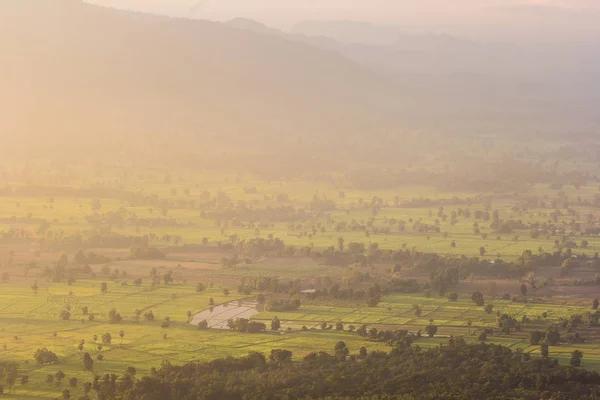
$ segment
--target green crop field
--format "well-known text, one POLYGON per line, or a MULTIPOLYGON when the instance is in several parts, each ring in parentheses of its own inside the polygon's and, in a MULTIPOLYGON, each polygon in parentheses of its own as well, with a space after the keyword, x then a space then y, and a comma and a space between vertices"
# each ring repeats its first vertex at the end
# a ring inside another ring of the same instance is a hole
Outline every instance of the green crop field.
MULTIPOLYGON (((57 284, 43 285, 35 295, 27 285, 2 285, 0 295, 0 351, 2 361, 15 361, 19 363, 21 373, 29 376, 30 384, 16 384, 5 398, 40 398, 55 397, 68 386, 66 378, 61 384, 45 382, 47 376, 62 370, 68 378, 75 377, 82 382, 92 380, 95 374, 114 373, 120 374, 129 366, 135 367, 139 374, 147 374, 152 367, 158 368, 164 359, 176 364, 194 360, 207 361, 232 355, 242 355, 252 351, 267 352, 275 348, 284 348, 294 352, 295 357, 300 358, 312 351, 329 351, 337 341, 343 340, 355 351, 364 346, 374 350, 386 348, 384 344, 372 343, 356 335, 335 331, 304 331, 297 330, 258 334, 247 334, 218 330, 202 330, 188 324, 187 309, 194 313, 208 308, 209 298, 213 298, 216 304, 234 300, 236 296, 224 296, 221 289, 213 288, 197 294, 193 285, 162 286, 154 289, 148 286, 137 287, 110 283, 107 293, 100 293, 100 281, 78 281, 72 286, 57 284), (36 365, 33 353, 39 348, 47 348, 58 355, 60 363, 56 365, 36 365), (103 360, 94 362, 94 372, 84 372, 81 358, 84 352, 103 356, 103 360), (134 321, 136 309, 144 311, 152 310, 157 321, 134 321), (111 324, 106 317, 113 307, 125 318, 121 323, 111 324), (107 332, 112 335, 112 343, 98 350, 102 335, 107 332), (71 317, 69 321, 60 320, 59 314, 66 304, 70 306, 71 317), (80 311, 87 306, 95 318, 92 322, 80 311), (162 328, 159 322, 169 316, 172 323, 169 328, 162 328), (82 351, 77 348, 81 341, 85 341, 82 351), (125 333, 122 340, 119 332, 125 333)), ((75 389, 72 394, 80 394, 75 389)))
POLYGON ((343 183, 341 175, 324 181, 297 179, 268 181, 249 174, 203 173, 182 169, 172 176, 165 171, 140 168, 128 170, 89 167, 66 177, 63 184, 42 184, 43 174, 35 184, 9 179, 0 200, 0 361, 17 362, 20 376, 11 387, 5 386, 5 399, 56 398, 67 388, 75 399, 83 395, 83 383, 108 373, 120 374, 132 365, 142 377, 166 361, 176 364, 283 349, 292 351, 297 361, 313 351, 331 351, 337 342, 344 341, 355 356, 361 348, 388 351, 391 347, 384 341, 352 332, 364 325, 379 330, 407 330, 415 337, 414 346, 429 348, 447 344, 451 337, 462 337, 468 342, 477 342, 486 330, 486 340, 541 357, 540 344, 531 345, 529 335, 534 330, 560 329, 562 341, 549 348, 549 356, 567 365, 574 349, 583 351, 583 367, 600 371, 600 333, 595 322, 570 325, 574 318, 591 319, 593 298, 600 297, 595 253, 600 251, 600 238, 595 232, 599 221, 595 203, 600 193, 594 182, 551 188, 546 184, 534 184, 517 191, 449 190, 427 185, 404 184, 393 190, 363 189, 343 183), (270 302, 300 299, 299 309, 257 309, 249 321, 266 325, 266 332, 250 333, 224 329, 201 329, 189 323, 190 316, 213 311, 212 305, 229 304, 227 314, 234 321, 239 301, 255 301, 260 293, 270 302), (58 364, 38 365, 33 354, 43 347, 58 355, 58 364), (362 294, 354 298, 332 296, 333 287, 362 294), (505 331, 499 322, 500 316, 510 316, 519 324, 505 331), (476 305, 470 295, 480 291, 491 309, 476 305), (84 371, 82 357, 88 352, 94 361, 93 371, 84 371), (111 324, 108 314, 115 309, 124 319, 111 324), (453 274, 441 290, 435 279, 453 274), (311 289, 325 292, 314 298, 301 292, 311 289), (397 287, 414 279, 410 293, 397 287), (280 330, 269 330, 275 316, 280 320, 280 330), (425 334, 428 325, 438 328, 433 338, 425 334), (143 316, 150 310, 156 318, 150 322, 143 316), (106 332, 112 336, 111 343, 101 343, 106 332), (60 370, 67 375, 58 383, 55 377, 60 370), (76 377, 79 383, 72 388, 67 380, 76 377), (60 319, 65 310, 70 313, 68 320, 60 319), (207 288, 197 293, 198 281, 207 288))
MULTIPOLYGON (((448 335, 463 336, 469 341, 476 341, 475 332, 497 325, 495 313, 489 314, 468 299, 462 298, 455 302, 442 298, 430 298, 419 295, 387 295, 376 307, 307 305, 295 311, 279 312, 260 312, 251 319, 268 323, 277 315, 282 323, 282 331, 254 334, 240 333, 223 330, 200 330, 188 323, 187 311, 194 313, 207 309, 211 296, 217 304, 234 301, 230 307, 235 307, 235 299, 244 295, 223 295, 222 288, 214 287, 197 294, 193 285, 177 284, 155 287, 145 284, 134 286, 130 280, 108 281, 108 292, 100 293, 100 280, 79 280, 72 285, 47 283, 41 285, 36 295, 27 284, 2 285, 0 295, 0 341, 2 361, 18 361, 21 373, 27 375, 30 383, 13 385, 6 399, 57 397, 68 385, 66 380, 75 377, 82 383, 105 373, 122 373, 128 366, 134 366, 140 374, 145 374, 165 360, 174 363, 209 360, 256 351, 266 353, 275 348, 284 348, 293 351, 295 357, 300 358, 312 351, 329 351, 337 341, 343 340, 354 354, 362 346, 372 350, 387 350, 385 343, 372 341, 347 331, 350 325, 366 325, 390 329, 421 330, 433 321, 440 328, 435 338, 421 338, 415 344, 426 348, 446 343, 448 335), (32 355, 38 348, 47 348, 58 355, 61 363, 54 365, 37 365, 32 355), (93 373, 84 371, 81 358, 84 352, 103 356, 102 361, 95 360, 93 373), (153 311, 156 321, 135 320, 135 310, 153 311), (107 315, 114 307, 125 319, 119 323, 109 323, 107 315), (56 374, 60 369, 68 376, 62 382, 46 382, 46 376, 56 374), (323 322, 329 324, 344 323, 344 331, 320 329, 323 322), (60 320, 59 313, 66 305, 72 314, 69 321, 60 320), (98 349, 102 335, 109 332, 113 342, 98 349), (412 308, 417 303, 422 309, 422 315, 415 317, 412 308), (169 316, 172 325, 162 329, 160 322, 169 316), (83 307, 88 307, 88 314, 96 316, 92 322, 82 312, 83 307), (77 345, 86 341, 81 351, 77 345), (467 320, 473 321, 471 327, 467 327, 467 320)), ((533 319, 531 326, 545 326, 562 318, 587 311, 589 306, 571 306, 546 302, 539 304, 515 304, 510 301, 490 300, 499 312, 520 318, 525 314, 533 319), (548 317, 538 319, 545 311, 548 317)), ((551 347, 551 355, 561 360, 567 360, 571 351, 576 347, 585 353, 585 367, 600 370, 600 345, 591 343, 574 346, 564 345, 551 347)), ((539 356, 539 346, 531 346, 524 334, 514 334, 490 338, 489 342, 501 344, 539 356)), ((72 394, 81 394, 81 389, 73 388, 72 394)))

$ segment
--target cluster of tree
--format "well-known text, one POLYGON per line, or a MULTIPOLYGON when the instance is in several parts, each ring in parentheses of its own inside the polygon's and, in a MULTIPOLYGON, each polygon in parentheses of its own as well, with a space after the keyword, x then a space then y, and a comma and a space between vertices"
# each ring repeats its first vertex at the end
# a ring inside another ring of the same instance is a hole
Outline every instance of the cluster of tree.
POLYGON ((251 321, 245 318, 238 318, 234 319, 229 319, 227 322, 228 329, 244 333, 255 333, 264 332, 266 329, 266 325, 263 323, 251 321))
POLYGON ((313 252, 312 257, 329 265, 347 266, 353 264, 365 267, 369 265, 380 264, 396 264, 395 270, 399 270, 404 266, 410 266, 421 271, 428 271, 431 275, 431 280, 436 290, 453 287, 460 280, 474 273, 480 276, 509 279, 517 279, 538 268, 549 265, 560 265, 572 256, 568 250, 563 253, 561 248, 552 254, 544 252, 537 254, 527 250, 515 261, 492 260, 475 257, 444 255, 432 253, 426 253, 404 249, 396 250, 380 249, 377 243, 372 243, 367 249, 362 243, 349 243, 342 252, 332 246, 321 253, 313 252))
POLYGON ((129 256, 131 259, 142 260, 151 260, 162 259, 166 258, 166 254, 160 250, 154 247, 148 247, 132 246, 129 250, 129 256))
POLYGON ((81 249, 73 256, 73 262, 79 265, 87 265, 102 264, 106 264, 112 260, 108 257, 94 252, 90 252, 84 253, 81 249))
POLYGON ((287 293, 293 295, 300 293, 302 282, 299 280, 280 280, 279 278, 275 277, 260 276, 251 278, 243 277, 240 285, 248 290, 253 291, 276 293, 287 293))
POLYGON ((342 300, 354 300, 359 301, 367 298, 369 304, 377 305, 381 297, 382 291, 381 286, 377 283, 369 287, 367 291, 361 290, 356 290, 351 287, 343 287, 337 283, 331 285, 329 288, 317 289, 313 292, 303 293, 304 297, 310 300, 314 300, 322 298, 326 298, 342 300))
POLYGON ((122 322, 123 318, 117 311, 115 308, 114 308, 109 311, 108 316, 109 321, 113 324, 122 322))
POLYGON ((298 309, 301 304, 300 299, 296 298, 289 300, 281 300, 271 299, 266 303, 265 308, 266 311, 274 312, 285 311, 292 311, 298 309))
POLYGON ((302 221, 308 219, 312 216, 310 212, 301 208, 297 209, 290 205, 282 205, 274 206, 268 205, 263 208, 254 207, 245 203, 233 205, 224 209, 217 209, 213 211, 204 212, 204 218, 214 219, 218 221, 232 221, 232 225, 240 227, 256 227, 256 223, 241 224, 241 221, 270 221, 258 224, 258 227, 270 227, 270 222, 279 222, 302 221), (240 224, 245 226, 237 225, 240 224))
MULTIPOLYGON (((406 330, 379 330, 374 327, 368 328, 367 325, 363 325, 358 328, 355 331, 359 336, 367 338, 372 341, 383 342, 395 348, 403 348, 410 347, 420 336, 420 331, 415 334, 410 333, 406 330)), ((350 325, 349 331, 354 331, 354 327, 350 325)))
POLYGON ((334 201, 323 197, 319 197, 315 195, 309 205, 311 210, 317 212, 324 212, 333 211, 336 209, 336 205, 334 201))
POLYGON ((166 207, 162 209, 163 217, 140 217, 133 213, 122 208, 115 211, 108 211, 105 213, 96 213, 86 216, 86 221, 92 225, 100 227, 104 225, 115 226, 122 229, 127 226, 156 228, 159 227, 169 227, 176 228, 184 226, 172 218, 166 218, 167 211, 166 207))
POLYGON ((473 156, 466 160, 453 163, 452 168, 436 171, 424 168, 393 169, 388 167, 375 167, 353 171, 347 174, 347 185, 361 189, 383 189, 398 188, 413 184, 418 185, 425 181, 443 191, 462 191, 491 192, 495 190, 515 192, 525 191, 532 183, 545 183, 553 185, 562 185, 566 184, 583 185, 591 176, 586 177, 586 173, 579 171, 561 171, 555 166, 546 169, 541 163, 521 159, 516 156, 491 159, 483 156, 473 156))
POLYGON ((470 205, 481 201, 480 196, 471 197, 467 197, 463 199, 454 196, 451 198, 437 198, 435 199, 419 197, 421 198, 413 198, 409 200, 402 200, 401 202, 399 198, 395 198, 393 204, 395 207, 408 208, 418 208, 433 207, 443 205, 470 205))
POLYGON ((51 280, 56 283, 66 281, 70 284, 74 283, 78 275, 88 275, 94 273, 88 265, 81 265, 70 263, 67 254, 61 253, 58 259, 52 263, 52 266, 47 266, 41 271, 41 276, 51 280))
POLYGON ((0 397, 4 391, 2 383, 6 384, 9 388, 13 387, 17 380, 19 371, 17 363, 13 362, 0 361, 0 397))
MULTIPOLYGON (((334 354, 322 352, 309 354, 300 362, 291 362, 292 353, 285 350, 273 350, 268 358, 259 353, 251 353, 245 357, 220 359, 205 363, 191 363, 181 366, 173 366, 166 360, 159 369, 153 369, 150 376, 135 380, 128 374, 122 377, 110 376, 96 379, 93 386, 99 398, 110 400, 132 400, 216 399, 351 398, 400 398, 409 400, 440 399, 500 399, 517 398, 528 399, 551 398, 563 400, 570 399, 590 399, 600 397, 600 375, 577 368, 560 366, 557 361, 546 357, 534 359, 525 354, 501 346, 482 343, 470 345, 458 340, 450 340, 449 344, 427 350, 410 346, 393 348, 389 354, 378 351, 367 352, 364 348, 354 357, 343 341, 335 345, 334 354)), ((571 365, 581 362, 581 354, 573 354, 571 365)))
POLYGON ((594 313, 588 312, 583 314, 579 314, 573 315, 568 318, 561 318, 558 323, 558 326, 562 328, 567 332, 572 332, 580 327, 598 326, 600 315, 600 311, 595 311, 594 313))
POLYGON ((137 192, 132 192, 117 188, 103 187, 78 187, 59 185, 52 186, 48 185, 38 185, 28 184, 30 185, 7 186, 0 189, 0 193, 4 196, 47 198, 50 203, 54 203, 54 198, 65 198, 69 197, 74 198, 88 198, 97 201, 101 201, 98 199, 117 199, 128 203, 133 206, 151 205, 158 206, 165 205, 164 200, 160 200, 156 194, 147 195, 137 192))
POLYGON ((98 232, 89 235, 85 235, 81 233, 77 233, 70 235, 54 235, 51 237, 47 237, 41 240, 41 245, 46 249, 53 249, 60 250, 66 248, 82 249, 91 248, 115 248, 124 249, 136 246, 144 248, 148 247, 150 239, 149 235, 137 236, 129 236, 106 232, 98 232))
POLYGON ((59 359, 57 355, 51 351, 45 348, 41 349, 38 349, 34 354, 34 358, 37 364, 45 365, 46 364, 54 364, 59 362, 59 359))

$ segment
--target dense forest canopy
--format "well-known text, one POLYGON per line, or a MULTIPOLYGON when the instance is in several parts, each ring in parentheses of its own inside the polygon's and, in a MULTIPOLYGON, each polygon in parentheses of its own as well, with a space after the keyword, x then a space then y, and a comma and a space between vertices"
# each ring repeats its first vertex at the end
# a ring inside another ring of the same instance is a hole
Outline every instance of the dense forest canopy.
POLYGON ((174 366, 166 362, 149 376, 135 381, 131 376, 108 375, 97 379, 93 385, 100 398, 128 400, 247 399, 336 399, 357 398, 366 399, 439 400, 496 399, 554 399, 559 400, 576 399, 593 399, 600 395, 600 375, 569 367, 559 366, 555 360, 545 358, 533 360, 528 355, 499 346, 483 344, 467 345, 460 340, 451 339, 450 344, 428 350, 416 348, 395 348, 388 353, 363 351, 359 357, 346 357, 348 350, 343 342, 336 344, 335 355, 323 352, 308 354, 302 362, 291 363, 292 352, 284 350, 273 350, 268 357, 259 353, 252 353, 245 357, 221 359, 204 364, 190 364, 174 366))

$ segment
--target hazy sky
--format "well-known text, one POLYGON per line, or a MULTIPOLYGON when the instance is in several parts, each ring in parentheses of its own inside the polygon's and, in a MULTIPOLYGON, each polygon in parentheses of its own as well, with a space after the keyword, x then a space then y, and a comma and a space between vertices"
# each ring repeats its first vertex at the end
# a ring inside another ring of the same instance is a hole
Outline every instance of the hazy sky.
POLYGON ((399 25, 410 29, 489 36, 507 37, 531 34, 544 35, 587 36, 600 29, 596 27, 600 11, 600 0, 87 0, 95 3, 180 16, 186 16, 195 5, 199 5, 194 17, 215 20, 225 20, 237 17, 252 18, 280 28, 288 27, 299 21, 311 19, 322 20, 334 20, 347 19, 399 25))

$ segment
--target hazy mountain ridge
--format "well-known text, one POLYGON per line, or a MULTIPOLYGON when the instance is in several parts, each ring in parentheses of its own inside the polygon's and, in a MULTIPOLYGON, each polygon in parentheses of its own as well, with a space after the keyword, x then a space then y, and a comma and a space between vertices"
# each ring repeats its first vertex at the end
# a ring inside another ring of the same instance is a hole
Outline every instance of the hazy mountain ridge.
POLYGON ((297 129, 296 124, 305 124, 307 135, 323 124, 322 120, 342 120, 347 111, 358 112, 366 106, 362 94, 386 90, 383 79, 337 54, 278 38, 255 35, 212 22, 164 18, 102 8, 69 1, 25 1, 0 4, 0 28, 4 38, 0 43, 12 57, 5 76, 11 97, 4 97, 3 107, 15 124, 26 131, 37 129, 23 123, 46 119, 46 128, 55 124, 65 130, 78 131, 83 126, 107 133, 113 131, 169 133, 185 130, 198 133, 237 134, 251 142, 257 138, 247 137, 260 130, 272 135, 297 129), (14 117, 22 116, 21 125, 14 117))
POLYGON ((470 77, 449 81, 435 78, 382 74, 382 70, 361 61, 355 50, 364 55, 371 51, 381 54, 376 47, 347 46, 330 39, 283 34, 252 22, 239 20, 231 25, 204 21, 170 18, 99 7, 72 0, 13 0, 0 3, 0 48, 8 61, 1 66, 3 94, 0 98, 0 131, 7 144, 17 137, 32 138, 23 146, 28 150, 38 146, 46 153, 49 145, 81 149, 91 145, 109 150, 125 145, 130 148, 163 152, 170 148, 206 152, 206 157, 237 151, 279 152, 282 146, 287 149, 339 148, 341 143, 350 143, 358 149, 385 136, 387 141, 401 141, 408 132, 440 132, 458 134, 507 132, 525 134, 532 132, 562 133, 567 128, 585 132, 592 126, 587 114, 565 110, 564 105, 541 97, 536 92, 525 98, 521 90, 497 90, 499 84, 482 79, 470 77))
POLYGON ((403 32, 398 27, 373 25, 369 23, 350 21, 308 21, 298 24, 287 34, 255 22, 237 20, 229 23, 237 28, 269 33, 337 52, 360 64, 385 75, 390 75, 407 87, 418 86, 420 92, 429 93, 432 97, 441 96, 451 97, 455 94, 460 94, 459 106, 467 104, 478 106, 487 103, 489 110, 501 111, 497 108, 512 104, 520 118, 529 112, 535 113, 537 118, 543 119, 545 114, 559 113, 571 119, 567 125, 573 127, 578 126, 578 122, 590 121, 586 128, 573 128, 588 131, 597 129, 599 120, 594 117, 594 111, 600 104, 598 95, 600 76, 600 57, 593 51, 594 43, 583 41, 571 43, 567 47, 562 43, 554 43, 518 45, 513 43, 475 41, 442 34, 410 34, 403 32))

